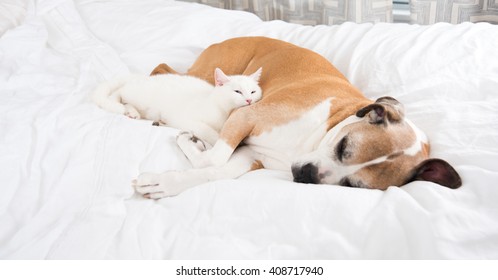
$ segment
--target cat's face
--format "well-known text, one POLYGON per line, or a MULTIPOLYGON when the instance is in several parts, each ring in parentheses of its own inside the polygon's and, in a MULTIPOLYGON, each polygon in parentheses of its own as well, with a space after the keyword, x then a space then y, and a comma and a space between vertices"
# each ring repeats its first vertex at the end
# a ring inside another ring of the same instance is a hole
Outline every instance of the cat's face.
POLYGON ((250 105, 260 100, 262 96, 262 91, 258 84, 259 79, 263 68, 260 68, 254 73, 250 75, 241 75, 227 76, 218 68, 215 69, 215 80, 216 86, 231 105, 235 108, 250 105))

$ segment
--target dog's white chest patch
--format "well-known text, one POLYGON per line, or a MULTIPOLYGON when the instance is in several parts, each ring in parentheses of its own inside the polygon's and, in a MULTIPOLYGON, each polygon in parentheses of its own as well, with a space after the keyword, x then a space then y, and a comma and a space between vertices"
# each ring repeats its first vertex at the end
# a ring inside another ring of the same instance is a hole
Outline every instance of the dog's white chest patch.
POLYGON ((291 164, 294 159, 315 149, 327 132, 327 121, 329 117, 332 98, 329 98, 316 106, 297 119, 276 127, 269 131, 256 136, 249 137, 245 142, 250 145, 250 148, 263 156, 263 165, 267 168, 274 169, 289 170, 291 164))

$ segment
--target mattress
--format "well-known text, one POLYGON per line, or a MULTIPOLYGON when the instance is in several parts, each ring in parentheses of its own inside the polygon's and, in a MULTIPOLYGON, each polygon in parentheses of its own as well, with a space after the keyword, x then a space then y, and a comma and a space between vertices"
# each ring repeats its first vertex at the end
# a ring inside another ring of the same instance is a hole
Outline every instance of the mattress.
POLYGON ((277 21, 263 22, 254 14, 168 0, 118 1, 74 0, 28 1, 21 16, 1 25, 8 26, 0 38, 0 214, 0 258, 5 259, 492 259, 498 257, 498 27, 486 23, 453 25, 442 23, 426 26, 399 24, 364 24, 346 23, 334 26, 307 26, 277 21), (135 193, 130 182, 142 172, 157 172, 192 168, 175 143, 176 129, 152 126, 150 121, 131 119, 104 111, 90 102, 88 96, 98 83, 125 73, 149 73, 158 63, 165 63, 184 73, 203 50, 211 44, 238 36, 265 36, 283 40, 313 50, 328 59, 370 99, 390 95, 404 103, 408 118, 428 134, 432 147, 432 156, 448 160, 462 176, 463 186, 455 190, 426 182, 413 182, 401 187, 391 187, 384 191, 342 187, 333 185, 310 185, 294 183, 290 171, 255 170, 236 179, 214 181, 192 188, 177 196, 158 200, 148 200, 135 193))

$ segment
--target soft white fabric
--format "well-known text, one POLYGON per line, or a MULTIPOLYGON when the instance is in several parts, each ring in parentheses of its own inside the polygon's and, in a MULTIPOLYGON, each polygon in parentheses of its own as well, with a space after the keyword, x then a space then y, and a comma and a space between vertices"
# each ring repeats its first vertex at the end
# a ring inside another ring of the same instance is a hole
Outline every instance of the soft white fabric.
POLYGON ((20 24, 23 20, 26 14, 27 7, 28 3, 28 0, 2 0, 0 3, 0 36, 7 30, 20 24))
POLYGON ((498 257, 498 37, 498 26, 479 24, 417 26, 388 24, 351 24, 310 27, 276 21, 264 23, 250 13, 216 9, 201 5, 159 0, 130 1, 46 0, 30 4, 26 18, 19 26, 9 30, 0 37, 0 245, 0 259, 80 259, 235 258, 239 259, 352 258, 424 258, 477 259, 498 257), (140 172, 190 168, 188 162, 175 144, 176 130, 107 113, 87 101, 88 95, 98 82, 129 71, 147 73, 163 61, 178 70, 186 71, 203 49, 212 44, 231 37, 263 35, 288 41, 311 49, 325 56, 371 99, 390 94, 405 104, 408 117, 427 133, 432 142, 432 154, 450 162, 462 176, 463 186, 456 191, 422 181, 382 191, 320 185, 293 184, 290 172, 263 170, 251 172, 236 180, 215 181, 191 189, 176 197, 153 201, 135 195, 130 183, 140 172))

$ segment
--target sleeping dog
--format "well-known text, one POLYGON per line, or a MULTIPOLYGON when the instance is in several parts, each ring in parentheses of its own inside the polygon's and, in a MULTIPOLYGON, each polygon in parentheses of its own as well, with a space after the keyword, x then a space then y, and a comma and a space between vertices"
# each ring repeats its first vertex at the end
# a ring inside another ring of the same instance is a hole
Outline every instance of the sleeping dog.
MULTIPOLYGON (((222 128, 219 139, 211 149, 204 150, 195 136, 188 132, 182 132, 177 138, 177 143, 192 163, 193 169, 182 171, 167 171, 161 174, 143 173, 133 183, 137 191, 148 198, 158 198, 176 195, 190 187, 214 180, 236 178, 254 169, 263 168, 291 171, 295 182, 318 184, 335 184, 345 186, 385 190, 390 186, 401 186, 415 180, 429 181, 451 188, 458 188, 462 182, 457 172, 445 160, 429 158, 430 146, 426 135, 405 117, 403 105, 392 97, 382 97, 373 102, 364 96, 328 61, 317 53, 282 41, 263 37, 242 37, 228 40, 211 46, 204 51, 187 73, 214 83, 211 73, 219 66, 229 74, 250 74, 262 66, 266 72, 260 77, 260 85, 263 90, 263 98, 258 103, 238 109, 232 113, 222 128)), ((177 73, 167 65, 160 64, 151 74, 177 73)))

